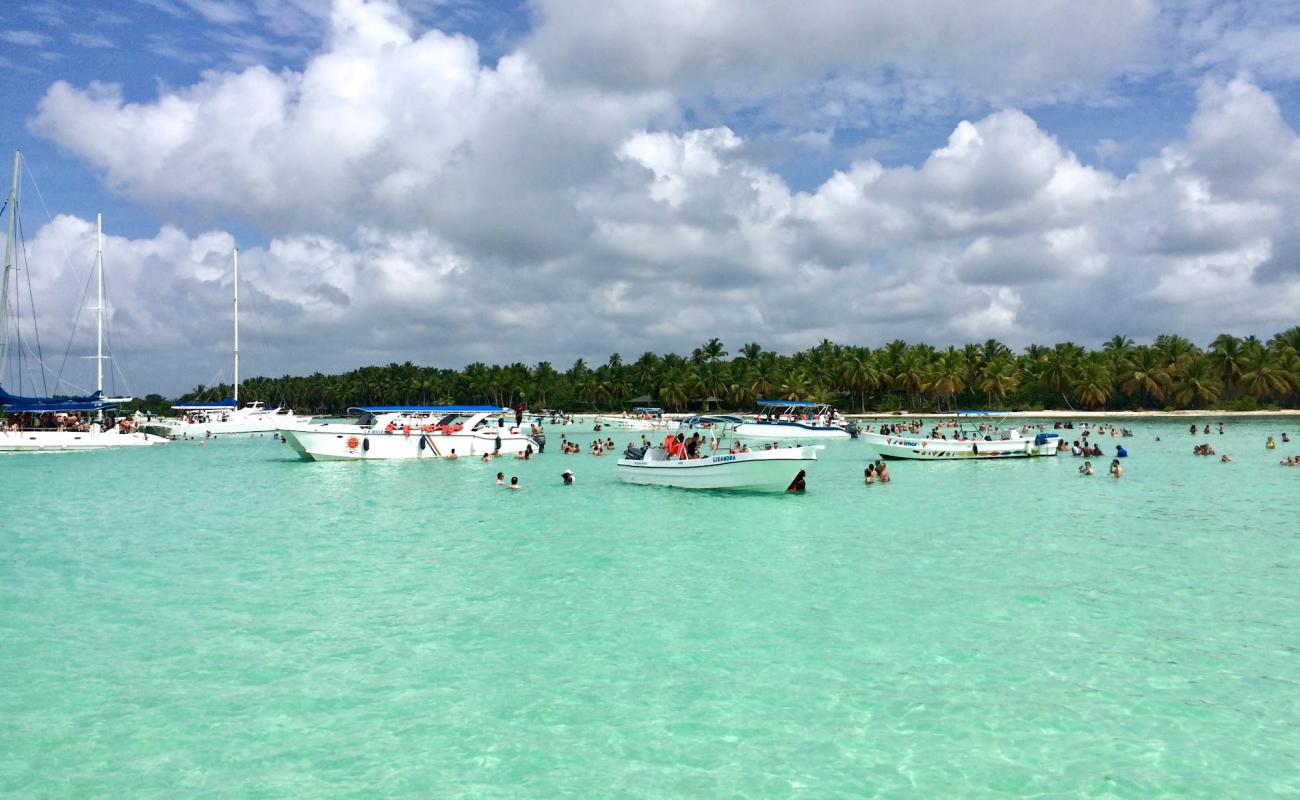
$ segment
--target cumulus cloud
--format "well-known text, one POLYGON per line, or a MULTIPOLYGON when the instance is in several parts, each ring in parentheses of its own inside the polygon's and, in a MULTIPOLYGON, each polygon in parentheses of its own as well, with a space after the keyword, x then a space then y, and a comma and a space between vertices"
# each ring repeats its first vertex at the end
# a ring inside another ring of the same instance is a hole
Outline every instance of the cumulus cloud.
MULTIPOLYGON (((682 124, 670 84, 692 66, 670 60, 620 81, 564 75, 550 42, 567 11, 552 9, 533 41, 487 65, 471 39, 418 28, 395 4, 342 0, 332 9, 327 42, 300 70, 215 71, 147 102, 128 102, 116 86, 56 83, 46 94, 30 127, 100 169, 111 186, 161 210, 177 205, 251 226, 265 242, 242 251, 250 331, 262 328, 268 360, 250 368, 275 374, 402 360, 458 366, 471 361, 553 360, 687 348, 713 335, 790 350, 823 338, 874 345, 900 336, 940 343, 999 337, 1014 344, 1176 331, 1207 339, 1221 329, 1266 334, 1292 325, 1300 290, 1294 231, 1300 215, 1300 143, 1271 94, 1245 76, 1204 80, 1184 135, 1124 174, 1087 164, 1026 112, 1013 107, 968 116, 913 165, 859 157, 807 190, 794 189, 733 126, 682 124)), ((149 379, 176 390, 206 380, 225 363, 231 234, 163 228, 153 238, 110 241, 119 332, 142 352, 149 379)), ((63 216, 41 231, 50 251, 86 252, 87 222, 63 216)), ((906 27, 911 13, 868 6, 874 23, 906 27)), ((700 69, 744 69, 746 55, 728 51, 700 69)), ((76 299, 59 293, 70 273, 46 286, 63 310, 76 299)), ((1143 14, 1146 6, 1116 5, 1101 10, 1143 14)), ((941 63, 958 70, 967 53, 941 63)), ((1033 14, 1016 31, 1036 30, 1033 14)))

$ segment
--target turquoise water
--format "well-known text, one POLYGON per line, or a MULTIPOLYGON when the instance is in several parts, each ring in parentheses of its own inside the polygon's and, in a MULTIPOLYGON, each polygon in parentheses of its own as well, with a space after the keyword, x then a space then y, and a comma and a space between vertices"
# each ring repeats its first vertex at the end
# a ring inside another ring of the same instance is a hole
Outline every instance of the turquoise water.
POLYGON ((1129 422, 1138 436, 1120 441, 1131 451, 1124 480, 1077 475, 1078 459, 892 465, 892 485, 862 486, 865 442, 828 445, 803 496, 728 495, 620 485, 612 459, 550 452, 531 462, 305 463, 268 438, 103 453, 0 457, 0 795, 11 797, 871 797, 1257 797, 1300 794, 1300 469, 1283 469, 1263 438, 1297 421, 1229 421, 1227 435, 1188 436, 1186 423, 1129 422), (1237 459, 1231 465, 1190 454, 1204 440, 1237 459), (518 493, 492 485, 497 469, 522 478, 518 493), (561 486, 562 469, 575 469, 577 485, 561 486))

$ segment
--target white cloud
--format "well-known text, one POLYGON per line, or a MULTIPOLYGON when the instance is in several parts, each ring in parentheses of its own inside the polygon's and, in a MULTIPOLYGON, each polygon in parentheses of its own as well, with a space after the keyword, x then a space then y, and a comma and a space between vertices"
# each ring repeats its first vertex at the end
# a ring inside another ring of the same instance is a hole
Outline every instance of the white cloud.
MULTIPOLYGON (((899 336, 942 343, 999 336, 1016 343, 1178 331, 1204 339, 1223 329, 1264 334, 1293 325, 1300 284, 1294 223, 1300 216, 1300 143, 1271 94, 1244 76, 1203 82, 1185 134, 1124 175, 1086 164, 1024 111, 1011 107, 963 120, 918 163, 892 165, 861 157, 805 192, 795 189, 731 126, 684 126, 673 93, 555 79, 545 45, 561 17, 551 15, 535 41, 487 66, 469 38, 421 31, 395 5, 343 0, 333 8, 326 45, 298 71, 215 71, 149 102, 128 102, 115 86, 54 84, 30 126, 102 171, 110 185, 165 212, 174 205, 251 225, 269 244, 244 250, 251 325, 264 324, 272 373, 335 369, 391 359, 458 365, 474 360, 552 360, 687 347, 714 335, 796 349, 822 338, 873 345, 899 336)), ((143 348, 152 378, 174 390, 209 378, 190 355, 197 349, 224 365, 225 268, 234 239, 218 231, 195 236, 167 226, 151 239, 112 241, 128 273, 114 282, 123 331, 143 348)), ((86 222, 63 218, 41 234, 83 252, 86 222)), ((681 66, 670 52, 655 81, 636 76, 625 85, 663 84, 681 66)), ((870 5, 876 22, 905 23, 870 5)), ((718 69, 745 65, 733 52, 718 69)))
POLYGON ((42 46, 49 39, 46 35, 38 32, 23 30, 6 30, 0 32, 0 40, 14 45, 36 47, 42 46))

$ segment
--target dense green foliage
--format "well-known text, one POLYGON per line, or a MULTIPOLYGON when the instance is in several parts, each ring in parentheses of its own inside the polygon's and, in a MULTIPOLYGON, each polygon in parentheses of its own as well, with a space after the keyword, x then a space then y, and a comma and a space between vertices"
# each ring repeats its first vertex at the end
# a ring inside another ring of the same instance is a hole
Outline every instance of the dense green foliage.
MULTIPOLYGON (((1204 350, 1182 336, 1162 335, 1146 346, 1117 335, 1093 352, 1069 342, 1050 347, 1031 345, 1018 355, 996 340, 940 350, 928 345, 894 341, 876 349, 827 342, 793 355, 778 355, 750 342, 730 357, 720 339, 711 339, 688 355, 646 353, 628 364, 617 353, 595 368, 580 359, 564 372, 547 363, 495 366, 475 362, 460 370, 401 364, 363 368, 337 375, 247 379, 241 385, 241 397, 284 403, 303 413, 335 412, 365 404, 487 403, 512 406, 519 401, 536 411, 545 408, 608 410, 653 403, 672 410, 704 407, 710 397, 723 408, 750 409, 757 398, 808 399, 830 402, 845 411, 942 410, 973 407, 1119 409, 1220 408, 1247 410, 1270 406, 1297 406, 1300 398, 1300 331, 1298 325, 1265 341, 1222 334, 1204 350)), ((230 386, 199 387, 182 399, 210 399, 227 396, 230 386)))

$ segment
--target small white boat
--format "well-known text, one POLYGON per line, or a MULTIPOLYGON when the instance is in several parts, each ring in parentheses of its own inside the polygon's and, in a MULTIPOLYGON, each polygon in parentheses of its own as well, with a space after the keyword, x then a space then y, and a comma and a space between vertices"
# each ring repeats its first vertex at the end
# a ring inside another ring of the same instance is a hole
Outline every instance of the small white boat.
POLYGON ((677 420, 665 418, 663 408, 653 407, 636 407, 631 415, 625 413, 620 416, 602 416, 597 418, 596 423, 609 428, 629 430, 676 430, 679 426, 677 420))
POLYGON ((802 446, 719 454, 686 460, 671 459, 663 447, 651 447, 638 458, 622 458, 616 463, 620 479, 629 483, 692 489, 728 489, 758 491, 783 491, 816 460, 817 446, 802 446))
POLYGON ((818 440, 850 439, 852 434, 840 423, 838 413, 828 404, 803 401, 781 401, 759 400, 760 412, 753 421, 746 421, 735 427, 735 433, 738 437, 762 440, 780 440, 785 439, 818 440))
POLYGON ((278 408, 268 409, 258 400, 241 408, 233 398, 217 403, 177 403, 172 406, 177 415, 173 418, 159 418, 145 424, 142 428, 147 432, 170 439, 203 438, 210 436, 268 433, 287 427, 310 422, 311 417, 294 416, 291 410, 278 408))
MULTIPOLYGON (((953 438, 941 438, 925 437, 904 432, 864 432, 860 434, 882 458, 937 461, 972 460, 1056 456, 1060 440, 1059 433, 1042 432, 1030 437, 1015 428, 999 429, 996 423, 992 427, 984 423, 978 426, 968 425, 954 432, 953 438)), ((990 412, 960 412, 963 417, 988 416, 990 412)))
POLYGON ((324 422, 289 425, 279 429, 285 440, 306 460, 357 460, 438 459, 450 457, 480 457, 484 454, 512 455, 526 451, 541 452, 545 439, 513 426, 514 411, 492 406, 383 406, 351 409, 358 415, 357 421, 348 423, 324 422))

